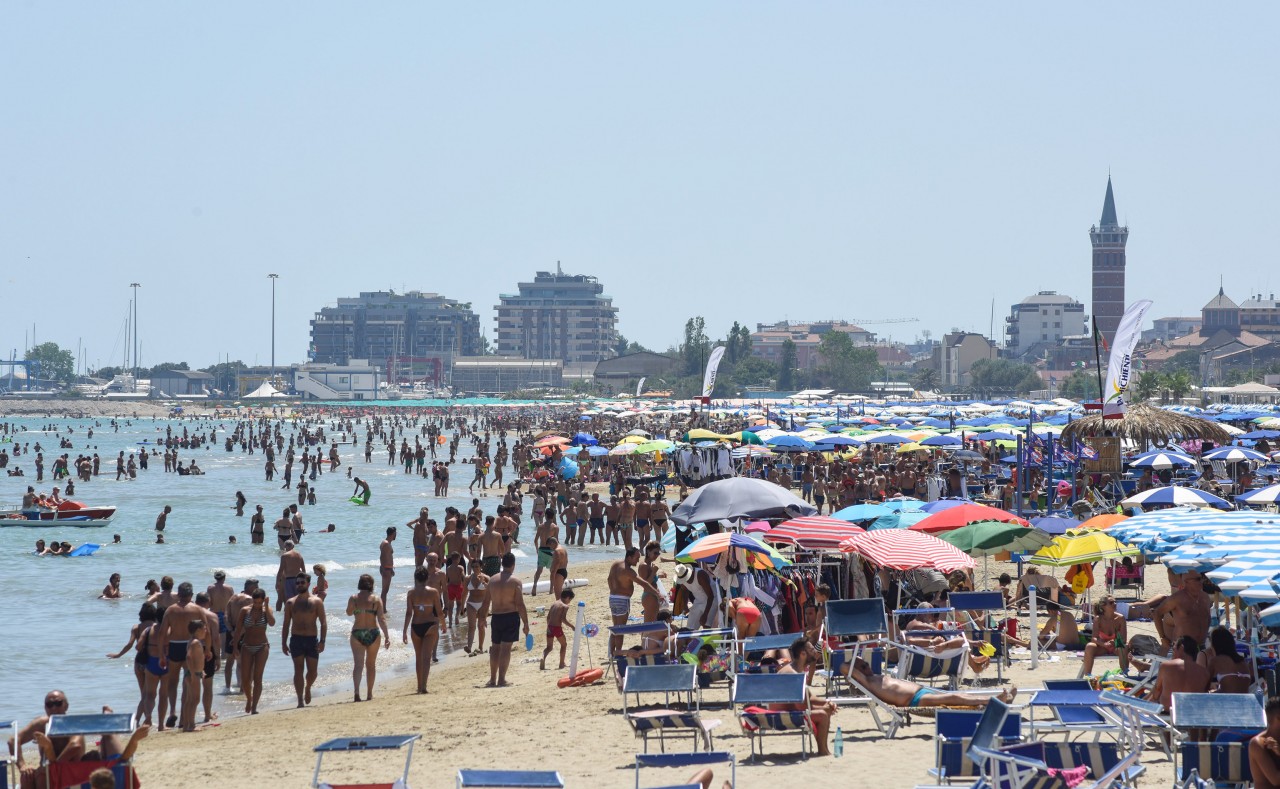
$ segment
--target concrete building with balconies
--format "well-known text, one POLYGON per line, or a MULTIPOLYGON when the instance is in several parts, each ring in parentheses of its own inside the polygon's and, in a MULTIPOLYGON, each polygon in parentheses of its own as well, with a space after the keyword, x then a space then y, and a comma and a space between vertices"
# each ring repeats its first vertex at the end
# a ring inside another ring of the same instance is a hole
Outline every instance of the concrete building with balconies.
POLYGON ((500 303, 496 307, 496 354, 529 359, 557 359, 567 364, 597 362, 615 355, 617 309, 594 276, 564 274, 558 263, 555 272, 537 272, 533 281, 518 283, 518 293, 500 295, 500 303))

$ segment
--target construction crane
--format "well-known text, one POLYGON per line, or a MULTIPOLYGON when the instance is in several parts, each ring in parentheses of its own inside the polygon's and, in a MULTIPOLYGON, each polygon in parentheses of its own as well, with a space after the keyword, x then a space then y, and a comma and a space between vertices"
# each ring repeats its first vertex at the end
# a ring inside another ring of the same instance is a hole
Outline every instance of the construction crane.
POLYGON ((864 319, 854 318, 848 319, 850 323, 861 325, 890 324, 919 322, 918 318, 911 317, 909 318, 864 319))

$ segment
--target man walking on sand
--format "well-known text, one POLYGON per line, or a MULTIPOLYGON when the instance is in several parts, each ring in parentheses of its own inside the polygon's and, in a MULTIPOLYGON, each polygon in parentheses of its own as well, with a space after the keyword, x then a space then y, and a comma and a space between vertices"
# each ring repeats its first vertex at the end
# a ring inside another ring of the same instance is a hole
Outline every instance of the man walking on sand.
POLYGON ((285 603, 281 640, 283 653, 292 658, 294 666, 294 684, 299 709, 312 701, 312 687, 317 677, 319 655, 324 649, 327 636, 327 619, 322 600, 310 593, 311 576, 303 571, 296 575, 295 587, 297 594, 285 603))
POLYGON ((521 624, 526 637, 530 632, 521 581, 512 575, 516 562, 514 554, 506 553, 501 560, 501 572, 490 580, 488 589, 491 618, 490 680, 485 687, 504 687, 510 684, 506 680, 506 674, 510 663, 512 647, 519 638, 521 624))
POLYGON ((382 580, 381 598, 384 612, 386 611, 387 599, 394 574, 394 550, 392 544, 397 535, 397 527, 388 527, 386 531, 386 538, 380 543, 380 572, 382 580))

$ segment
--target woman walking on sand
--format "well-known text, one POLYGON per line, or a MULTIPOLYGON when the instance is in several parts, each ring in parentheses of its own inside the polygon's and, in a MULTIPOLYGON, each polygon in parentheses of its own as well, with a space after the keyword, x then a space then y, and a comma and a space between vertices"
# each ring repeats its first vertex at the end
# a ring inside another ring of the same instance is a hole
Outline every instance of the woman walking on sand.
POLYGON ((265 666, 270 653, 267 627, 275 625, 274 615, 264 589, 258 588, 253 591, 250 605, 242 609, 232 637, 232 642, 239 645, 241 680, 246 700, 245 713, 257 714, 265 666))
POLYGON ((381 646, 391 647, 385 616, 385 611, 380 597, 374 593, 375 581, 370 574, 361 574, 358 583, 358 593, 348 598, 347 615, 354 617, 350 640, 354 663, 353 676, 355 701, 362 701, 360 694, 361 676, 367 672, 365 700, 371 700, 376 674, 376 657, 381 646), (380 630, 383 638, 380 643, 378 636, 380 630))
POLYGON ((441 597, 439 591, 427 585, 431 572, 425 567, 418 567, 414 574, 414 586, 406 595, 406 611, 402 636, 403 643, 408 643, 410 629, 412 629, 418 694, 426 694, 432 660, 440 636, 446 624, 442 621, 441 597))

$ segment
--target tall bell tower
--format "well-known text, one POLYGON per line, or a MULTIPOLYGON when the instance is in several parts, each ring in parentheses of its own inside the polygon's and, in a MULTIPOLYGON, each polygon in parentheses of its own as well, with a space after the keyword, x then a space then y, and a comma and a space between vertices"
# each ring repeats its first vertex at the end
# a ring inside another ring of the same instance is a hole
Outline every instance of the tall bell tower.
POLYGON ((1092 314, 1103 337, 1109 346, 1113 343, 1115 334, 1126 307, 1125 300, 1125 285, 1126 247, 1129 230, 1118 223, 1111 179, 1109 174, 1100 223, 1090 228, 1092 251, 1092 314))

